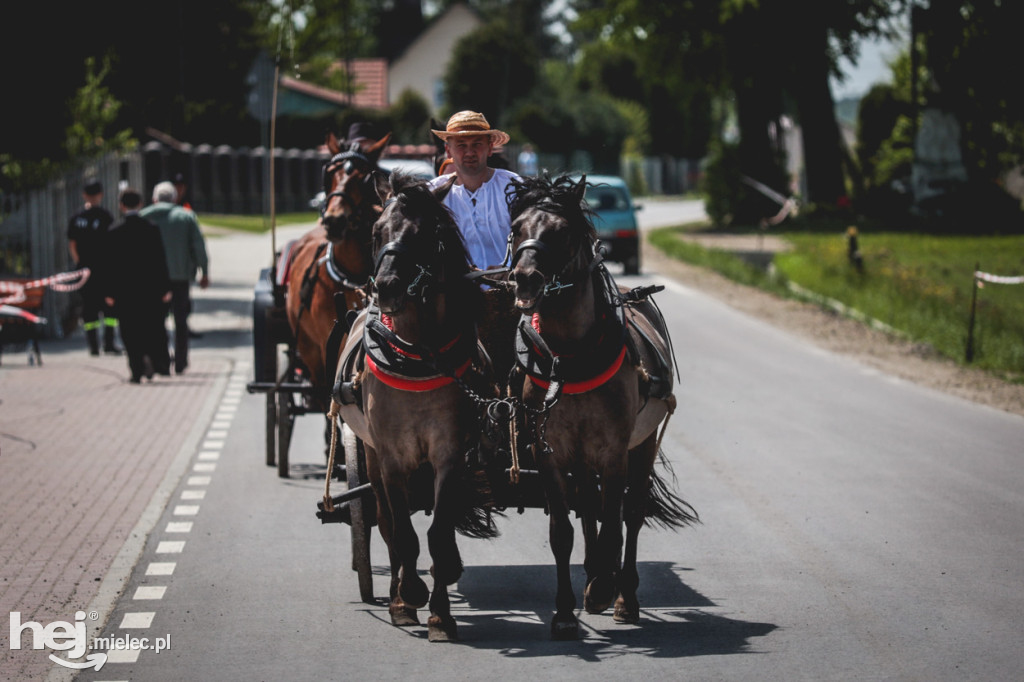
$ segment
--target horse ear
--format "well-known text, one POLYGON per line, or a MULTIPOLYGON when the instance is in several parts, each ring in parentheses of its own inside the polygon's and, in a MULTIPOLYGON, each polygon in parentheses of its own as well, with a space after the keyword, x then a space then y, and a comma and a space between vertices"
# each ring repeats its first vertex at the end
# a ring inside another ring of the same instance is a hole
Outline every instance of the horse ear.
POLYGON ((390 132, 375 143, 365 152, 366 156, 375 162, 379 157, 385 147, 391 138, 392 134, 390 132))
POLYGON ((332 155, 339 154, 341 147, 338 139, 333 131, 329 131, 326 136, 325 143, 332 155))
POLYGON ((453 175, 451 178, 441 185, 431 191, 432 194, 438 202, 442 202, 449 192, 457 179, 457 175, 453 175))
POLYGON ((575 198, 578 205, 583 203, 585 195, 587 184, 586 180, 587 178, 586 174, 583 174, 580 179, 575 189, 575 198))
POLYGON ((372 173, 375 189, 382 203, 386 202, 390 198, 393 193, 393 189, 388 175, 382 172, 376 170, 372 173))

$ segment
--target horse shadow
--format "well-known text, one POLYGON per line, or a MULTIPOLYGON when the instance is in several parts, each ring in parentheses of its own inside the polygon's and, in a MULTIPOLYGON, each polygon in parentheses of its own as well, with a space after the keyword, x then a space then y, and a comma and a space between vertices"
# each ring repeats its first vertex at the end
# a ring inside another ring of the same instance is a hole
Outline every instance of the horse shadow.
MULTIPOLYGON (((551 641, 550 620, 554 611, 555 565, 467 566, 451 595, 454 614, 459 622, 460 641, 464 646, 495 651, 510 658, 528 658, 571 655, 581 660, 597 662, 627 654, 639 654, 657 658, 682 658, 700 656, 753 653, 751 639, 767 636, 779 626, 774 624, 734 619, 708 612, 716 604, 686 584, 680 574, 688 570, 670 562, 639 562, 641 609, 641 622, 637 625, 616 624, 611 617, 611 608, 605 614, 595 615, 580 612, 581 638, 573 643, 551 641)), ((572 565, 573 583, 581 594, 586 579, 582 566, 572 565)), ((427 637, 424 628, 405 629, 409 635, 427 637)))

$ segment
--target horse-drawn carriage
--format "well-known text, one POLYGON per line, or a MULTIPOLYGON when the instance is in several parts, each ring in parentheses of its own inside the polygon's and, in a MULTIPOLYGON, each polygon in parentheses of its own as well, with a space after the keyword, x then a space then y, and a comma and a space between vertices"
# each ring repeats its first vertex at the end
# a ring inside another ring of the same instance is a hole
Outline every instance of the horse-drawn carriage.
POLYGON ((377 179, 384 208, 373 229, 374 260, 372 304, 355 317, 337 367, 330 415, 341 428, 348 491, 330 496, 331 466, 318 515, 323 522, 344 521, 352 526, 353 560, 363 601, 374 602, 368 543, 374 516, 390 553, 389 611, 394 625, 416 625, 416 609, 429 603, 428 635, 433 642, 457 639, 446 590, 463 571, 455 534, 489 538, 497 533, 492 517, 508 509, 544 508, 550 516, 552 545, 559 577, 552 637, 574 639, 579 633, 568 566, 572 544, 571 511, 581 517, 586 550, 584 608, 598 614, 614 603, 615 621, 637 622, 636 536, 646 521, 677 528, 697 519, 692 509, 671 491, 655 467, 668 418, 674 408, 672 350, 664 320, 649 296, 659 287, 618 288, 603 265, 594 230, 581 206, 585 181, 528 179, 518 183, 511 203, 510 268, 504 281, 490 281, 486 292, 470 268, 457 228, 441 202, 451 183, 431 191, 422 183, 400 175, 377 179), (430 591, 415 570, 419 546, 409 516, 418 510, 433 515, 427 535, 434 586, 430 591))
POLYGON ((385 137, 368 152, 330 140, 334 155, 324 169, 325 200, 319 226, 286 249, 275 269, 261 276, 254 309, 256 377, 249 390, 267 390, 268 460, 275 440, 280 474, 287 475, 287 445, 294 415, 315 410, 328 416, 330 444, 324 496, 317 515, 323 523, 344 522, 351 526, 352 558, 362 600, 375 604, 369 547, 372 527, 376 523, 390 556, 389 612, 394 625, 417 625, 416 610, 430 603, 429 640, 448 641, 458 638, 447 591, 463 571, 455 534, 491 538, 497 533, 493 518, 508 509, 545 508, 559 581, 551 636, 570 640, 579 634, 569 568, 572 540, 571 511, 581 518, 586 556, 585 609, 598 614, 613 604, 616 622, 638 622, 637 535, 647 521, 677 528, 697 520, 693 509, 671 491, 656 468, 667 421, 675 407, 672 348, 664 318, 649 296, 659 287, 619 288, 605 269, 594 229, 583 207, 586 180, 530 178, 515 182, 509 205, 512 221, 504 277, 481 282, 479 271, 472 271, 458 227, 442 202, 453 181, 431 188, 423 181, 396 171, 390 178, 371 171, 385 137), (419 510, 433 515, 427 535, 434 587, 429 590, 415 569, 420 547, 409 515, 419 510), (288 367, 278 373, 278 344, 288 344, 288 367), (329 486, 334 479, 346 480, 348 491, 332 497, 329 486))

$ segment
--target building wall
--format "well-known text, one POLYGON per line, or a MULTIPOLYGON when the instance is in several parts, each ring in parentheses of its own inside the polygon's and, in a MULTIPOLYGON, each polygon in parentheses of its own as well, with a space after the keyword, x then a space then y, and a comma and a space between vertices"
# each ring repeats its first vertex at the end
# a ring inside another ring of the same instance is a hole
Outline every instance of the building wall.
POLYGON ((433 114, 437 114, 444 102, 438 99, 443 96, 442 81, 449 59, 458 40, 478 27, 483 23, 479 16, 465 5, 460 3, 451 7, 447 12, 432 23, 417 40, 413 42, 405 52, 392 62, 389 73, 389 101, 394 103, 403 91, 409 89, 419 94, 430 107, 433 114))

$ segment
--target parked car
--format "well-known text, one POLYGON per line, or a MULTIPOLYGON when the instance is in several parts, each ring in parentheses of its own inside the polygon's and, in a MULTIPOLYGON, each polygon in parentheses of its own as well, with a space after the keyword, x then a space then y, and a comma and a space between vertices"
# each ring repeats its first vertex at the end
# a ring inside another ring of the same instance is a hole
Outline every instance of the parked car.
MULTIPOLYGON (((387 158, 378 160, 378 167, 383 170, 389 173, 397 169, 410 173, 416 177, 423 180, 429 180, 436 177, 433 166, 430 162, 422 160, 394 158, 387 158)), ((320 207, 326 196, 325 191, 319 191, 310 202, 310 207, 314 210, 319 211, 320 207)))
POLYGON ((605 260, 621 263, 624 269, 624 274, 633 275, 640 273, 640 263, 638 228, 635 212, 642 209, 642 205, 637 205, 633 201, 626 183, 621 177, 606 175, 587 175, 588 187, 585 194, 585 200, 589 208, 595 212, 593 222, 605 254, 605 260))

